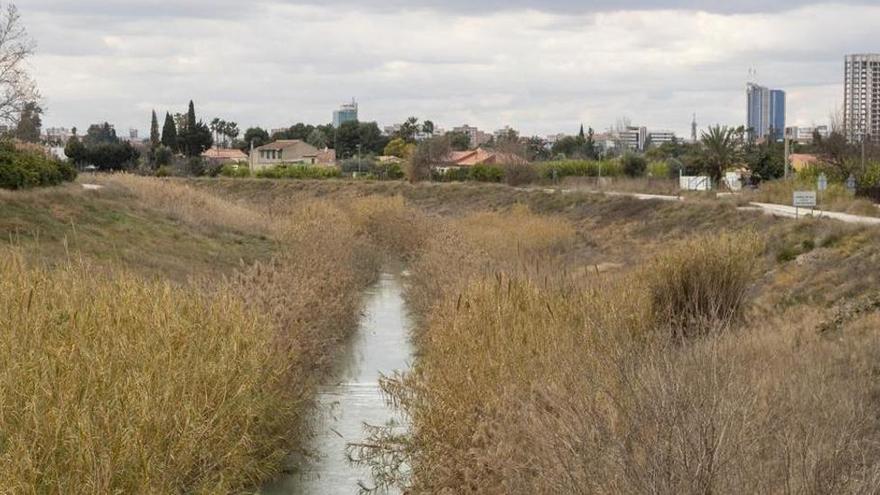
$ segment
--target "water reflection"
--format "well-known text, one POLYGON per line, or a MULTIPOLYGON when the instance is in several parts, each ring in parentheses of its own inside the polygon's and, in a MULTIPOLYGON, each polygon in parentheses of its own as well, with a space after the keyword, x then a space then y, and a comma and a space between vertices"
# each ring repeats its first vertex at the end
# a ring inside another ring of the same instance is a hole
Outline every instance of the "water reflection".
POLYGON ((320 422, 312 447, 317 457, 300 465, 301 472, 290 475, 265 489, 263 493, 272 495, 291 494, 344 494, 357 493, 360 481, 370 486, 369 470, 351 465, 346 456, 346 444, 361 442, 364 436, 363 424, 384 425, 391 421, 401 422, 400 418, 386 405, 378 385, 379 374, 389 375, 396 370, 405 370, 412 357, 412 348, 409 339, 409 324, 402 297, 402 288, 393 274, 383 274, 377 283, 366 294, 365 312, 356 335, 352 338, 332 376, 333 383, 321 388, 318 395, 320 422))

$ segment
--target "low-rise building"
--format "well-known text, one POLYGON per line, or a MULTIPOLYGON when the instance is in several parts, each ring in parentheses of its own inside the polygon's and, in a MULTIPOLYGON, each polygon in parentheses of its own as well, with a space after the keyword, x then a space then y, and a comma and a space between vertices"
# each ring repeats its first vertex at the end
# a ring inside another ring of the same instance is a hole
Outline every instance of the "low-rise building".
POLYGON ((484 132, 473 126, 466 124, 465 125, 453 128, 453 132, 465 134, 469 137, 471 148, 478 148, 483 145, 488 143, 493 137, 489 134, 484 132))
POLYGON ((246 163, 248 160, 248 155, 236 148, 222 149, 224 148, 212 148, 205 151, 201 154, 202 158, 210 162, 221 165, 229 163, 246 163))
POLYGON ((278 140, 271 143, 252 149, 249 158, 250 168, 254 171, 278 165, 334 165, 336 157, 334 150, 328 149, 321 150, 301 140, 278 140))
POLYGON ((803 144, 809 144, 813 142, 816 132, 821 138, 826 138, 830 135, 830 131, 827 125, 822 126, 808 127, 787 127, 785 130, 785 135, 788 139, 803 144))

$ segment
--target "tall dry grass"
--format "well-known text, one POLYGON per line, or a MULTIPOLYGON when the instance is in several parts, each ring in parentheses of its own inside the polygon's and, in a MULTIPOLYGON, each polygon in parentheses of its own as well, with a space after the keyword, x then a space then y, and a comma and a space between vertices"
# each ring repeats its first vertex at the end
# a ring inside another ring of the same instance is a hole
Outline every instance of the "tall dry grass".
MULTIPOLYGON (((494 222, 452 222, 430 238, 414 263, 408 295, 411 307, 420 312, 419 357, 410 373, 385 380, 384 389, 414 424, 408 437, 375 436, 377 443, 358 449, 361 462, 410 467, 408 472, 382 475, 416 493, 752 493, 756 492, 871 493, 880 488, 880 465, 877 460, 880 425, 870 413, 875 404, 870 358, 880 344, 878 332, 865 332, 856 340, 836 343, 808 330, 816 313, 801 309, 768 321, 744 319, 752 286, 764 267, 763 238, 753 233, 701 236, 676 244, 635 270, 618 274, 590 276, 549 265, 528 271, 521 249, 497 249, 498 259, 480 250, 462 261, 452 256, 472 239, 490 234, 467 232, 494 222)), ((512 222, 497 229, 497 238, 512 238, 521 222, 512 222)), ((546 245, 536 241, 536 253, 545 252, 546 245)))
POLYGON ((12 493, 210 493, 241 491, 275 472, 290 443, 289 433, 301 410, 301 405, 289 391, 290 370, 296 350, 275 345, 276 326, 227 291, 204 294, 156 282, 147 282, 126 273, 99 275, 88 266, 75 264, 52 270, 25 266, 20 256, 6 252, 0 259, 0 427, 3 439, 0 454, 0 474, 4 489, 12 493))
POLYGON ((124 191, 135 196, 143 205, 151 209, 161 211, 178 220, 194 225, 207 225, 225 228, 232 228, 242 232, 266 235, 273 233, 274 221, 270 212, 263 211, 240 202, 235 202, 171 179, 163 179, 125 174, 100 174, 92 176, 83 175, 80 181, 98 184, 111 189, 124 191))

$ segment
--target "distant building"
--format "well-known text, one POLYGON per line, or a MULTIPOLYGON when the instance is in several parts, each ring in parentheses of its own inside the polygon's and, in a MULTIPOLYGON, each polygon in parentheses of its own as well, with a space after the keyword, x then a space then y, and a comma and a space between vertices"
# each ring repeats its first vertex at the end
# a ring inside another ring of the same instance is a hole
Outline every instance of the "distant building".
POLYGON ((830 133, 829 127, 825 125, 821 126, 811 127, 787 127, 785 131, 785 136, 792 141, 804 144, 811 144, 814 140, 814 136, 817 132, 821 138, 827 138, 830 133))
POLYGON ((866 138, 880 141, 880 54, 855 54, 845 56, 844 114, 843 118, 844 132, 849 142, 860 142, 866 138))
POLYGON ((278 140, 256 148, 251 151, 249 159, 250 167, 253 171, 278 165, 332 165, 335 161, 335 151, 327 149, 321 150, 301 140, 278 140))
MULTIPOLYGON (((55 143, 66 144, 72 134, 68 128, 60 127, 54 127, 45 129, 44 134, 44 138, 47 142, 51 143, 55 143)), ((0 131, 1 132, 7 132, 5 131, 0 131)))
POLYGON ((786 111, 785 92, 777 89, 772 89, 752 83, 747 83, 747 127, 750 139, 755 140, 770 139, 781 140, 785 129, 786 111))
POLYGON ((660 146, 663 144, 672 142, 676 140, 676 136, 673 131, 665 130, 652 130, 647 133, 647 138, 646 145, 656 146, 660 146))
POLYGON ((506 137, 514 133, 518 136, 519 132, 515 129, 514 129, 509 126, 505 126, 504 128, 498 129, 494 131, 493 135, 496 140, 502 137, 506 137))
POLYGON ((343 122, 358 121, 358 104, 353 98, 351 103, 341 105, 339 109, 333 112, 333 123, 334 127, 339 128, 343 122))
POLYGON ((624 129, 616 131, 616 140, 622 149, 634 151, 643 151, 646 145, 648 133, 646 127, 629 126, 624 129))
POLYGON ((470 148, 477 148, 487 143, 491 140, 491 136, 475 127, 465 124, 465 125, 453 128, 453 132, 458 133, 462 133, 468 135, 470 142, 470 148))

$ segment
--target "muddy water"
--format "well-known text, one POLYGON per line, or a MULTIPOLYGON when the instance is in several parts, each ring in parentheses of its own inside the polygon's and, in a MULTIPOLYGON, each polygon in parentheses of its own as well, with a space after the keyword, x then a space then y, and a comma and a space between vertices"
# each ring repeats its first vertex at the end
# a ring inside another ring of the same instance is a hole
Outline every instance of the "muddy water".
POLYGON ((385 273, 366 294, 365 311, 356 334, 348 344, 330 383, 319 390, 318 432, 311 446, 316 458, 298 462, 297 471, 263 490, 266 495, 297 494, 358 494, 360 481, 367 487, 372 486, 369 471, 351 464, 346 455, 347 444, 364 440, 364 423, 372 425, 385 425, 392 421, 400 424, 401 420, 386 404, 378 385, 380 374, 390 375, 396 370, 405 370, 412 359, 413 351, 409 339, 409 324, 402 297, 402 289, 397 275, 385 273))

